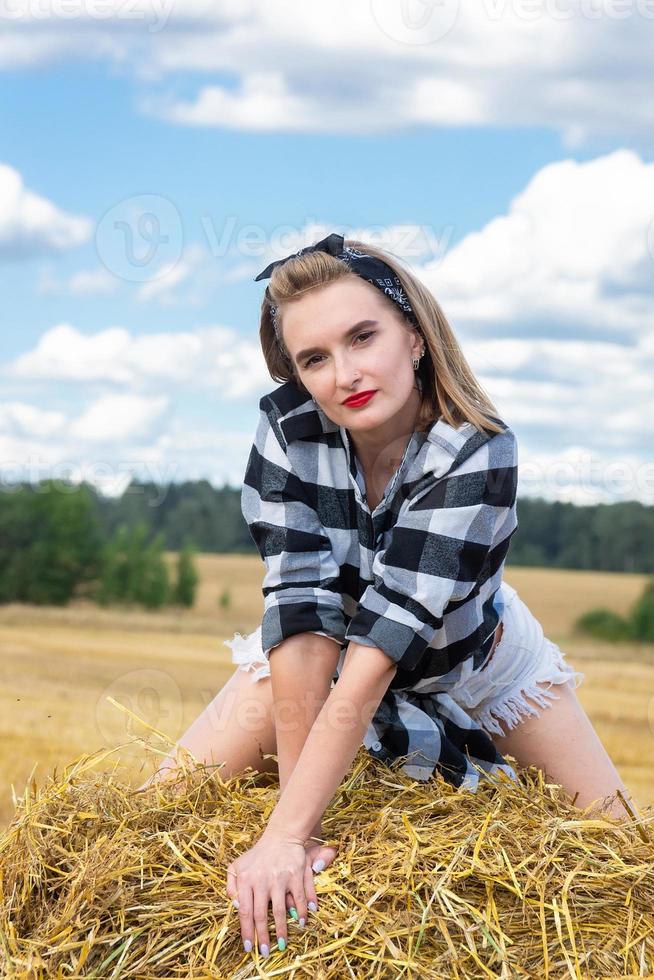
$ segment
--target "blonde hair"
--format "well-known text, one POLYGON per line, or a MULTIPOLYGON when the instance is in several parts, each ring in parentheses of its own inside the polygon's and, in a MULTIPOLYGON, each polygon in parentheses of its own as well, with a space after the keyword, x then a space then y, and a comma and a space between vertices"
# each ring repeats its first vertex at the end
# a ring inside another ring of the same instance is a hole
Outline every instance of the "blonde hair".
MULTIPOLYGON (((440 417, 455 428, 467 421, 481 431, 502 432, 495 407, 475 377, 441 308, 434 296, 394 255, 376 246, 347 238, 344 244, 384 261, 397 276, 416 316, 418 330, 425 340, 425 355, 421 359, 417 373, 422 384, 421 403, 415 429, 425 431, 440 417)), ((262 303, 260 322, 260 341, 265 361, 272 379, 279 382, 293 381, 301 390, 307 390, 299 378, 281 336, 282 307, 296 300, 309 291, 356 275, 345 261, 320 250, 295 256, 274 269, 262 303), (271 310, 276 306, 280 337, 276 335, 271 310)), ((395 302, 379 291, 407 325, 414 326, 404 315, 395 302)))

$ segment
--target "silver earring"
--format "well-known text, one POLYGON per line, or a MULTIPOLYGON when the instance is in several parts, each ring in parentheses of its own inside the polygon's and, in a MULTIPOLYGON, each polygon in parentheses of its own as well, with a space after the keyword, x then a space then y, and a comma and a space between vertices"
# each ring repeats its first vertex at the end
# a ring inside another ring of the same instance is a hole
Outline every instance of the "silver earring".
POLYGON ((414 371, 418 370, 420 360, 425 352, 424 348, 417 357, 412 357, 412 362, 414 371))

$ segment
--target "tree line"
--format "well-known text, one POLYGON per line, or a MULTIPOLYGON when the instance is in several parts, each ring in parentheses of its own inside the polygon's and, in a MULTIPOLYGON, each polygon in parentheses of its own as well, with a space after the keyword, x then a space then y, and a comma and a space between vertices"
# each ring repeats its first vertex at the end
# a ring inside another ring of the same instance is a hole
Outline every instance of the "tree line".
POLYGON ((0 493, 0 603, 17 602, 65 606, 73 597, 88 598, 102 605, 134 604, 152 609, 171 604, 190 607, 194 603, 198 577, 194 561, 195 546, 185 538, 177 556, 175 575, 171 576, 164 554, 164 534, 153 532, 145 521, 137 519, 132 525, 119 521, 109 533, 98 518, 98 496, 88 484, 76 487, 46 480, 37 485, 14 488, 10 493, 0 493))
MULTIPOLYGON (((133 481, 119 497, 106 497, 89 484, 72 485, 50 479, 37 484, 17 484, 0 492, 0 600, 63 604, 76 594, 104 603, 133 602, 154 608, 169 603, 193 605, 197 581, 194 557, 195 552, 258 554, 240 509, 240 488, 226 485, 217 489, 205 480, 165 485, 133 481), (163 551, 178 552, 175 577, 170 575, 163 551)), ((648 573, 654 573, 654 508, 634 501, 581 507, 571 504, 528 498, 518 500, 518 529, 511 540, 508 565, 648 573)))

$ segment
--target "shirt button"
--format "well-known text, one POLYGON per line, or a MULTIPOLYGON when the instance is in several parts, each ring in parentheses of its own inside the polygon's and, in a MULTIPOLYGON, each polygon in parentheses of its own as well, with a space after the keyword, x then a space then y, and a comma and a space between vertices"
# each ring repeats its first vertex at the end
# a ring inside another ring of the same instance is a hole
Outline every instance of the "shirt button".
POLYGON ((374 741, 371 746, 372 751, 379 751, 382 747, 381 742, 379 741, 374 741))

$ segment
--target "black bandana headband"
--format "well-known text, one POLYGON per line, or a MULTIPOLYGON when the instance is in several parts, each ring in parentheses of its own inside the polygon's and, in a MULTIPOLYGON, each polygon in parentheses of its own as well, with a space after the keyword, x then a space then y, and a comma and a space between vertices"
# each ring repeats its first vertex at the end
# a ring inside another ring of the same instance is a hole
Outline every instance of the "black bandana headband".
MULTIPOLYGON (((388 265, 381 260, 345 245, 343 236, 333 233, 316 243, 302 248, 297 252, 269 264, 262 272, 257 275, 254 282, 270 277, 274 268, 297 256, 311 252, 322 251, 346 261, 352 272, 382 291, 400 308, 403 314, 417 327, 418 321, 399 279, 388 265)), ((281 346, 281 339, 278 331, 277 308, 271 305, 271 313, 276 336, 281 346)))

